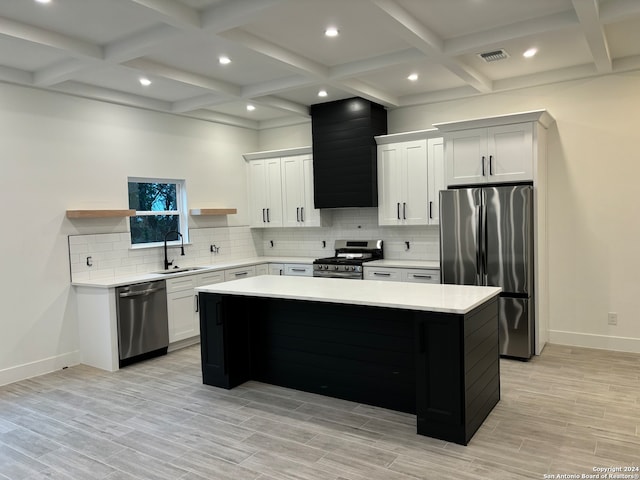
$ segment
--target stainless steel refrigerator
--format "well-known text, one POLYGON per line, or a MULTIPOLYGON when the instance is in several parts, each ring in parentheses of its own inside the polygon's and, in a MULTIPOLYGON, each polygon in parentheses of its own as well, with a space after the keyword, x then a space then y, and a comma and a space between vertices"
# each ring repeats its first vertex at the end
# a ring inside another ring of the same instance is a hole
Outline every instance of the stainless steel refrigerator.
POLYGON ((500 355, 528 359, 534 354, 534 274, 533 251, 533 187, 528 185, 452 189, 440 191, 440 252, 441 282, 447 284, 499 286, 503 289, 499 299, 500 355))

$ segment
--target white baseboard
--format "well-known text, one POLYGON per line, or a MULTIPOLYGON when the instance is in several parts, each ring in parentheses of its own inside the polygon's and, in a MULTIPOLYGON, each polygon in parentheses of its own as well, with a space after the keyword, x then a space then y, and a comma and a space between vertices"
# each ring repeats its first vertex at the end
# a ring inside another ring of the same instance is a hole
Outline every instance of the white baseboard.
POLYGON ((625 337, 609 336, 572 332, 549 330, 549 343, 564 345, 576 346, 625 352, 640 353, 640 338, 625 337))
POLYGON ((200 342, 200 337, 199 335, 194 337, 189 338, 169 344, 168 348, 168 352, 170 352, 196 344, 200 342))
POLYGON ((70 366, 79 365, 80 351, 74 351, 63 354, 32 362, 0 370, 0 386, 34 377, 55 371, 70 366))

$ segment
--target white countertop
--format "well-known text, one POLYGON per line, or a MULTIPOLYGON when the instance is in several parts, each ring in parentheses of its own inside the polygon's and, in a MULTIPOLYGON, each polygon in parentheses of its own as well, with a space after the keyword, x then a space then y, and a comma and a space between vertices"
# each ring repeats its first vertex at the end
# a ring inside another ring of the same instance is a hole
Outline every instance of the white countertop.
POLYGON ((323 302, 373 306, 424 311, 464 314, 499 294, 501 290, 499 287, 486 287, 407 283, 380 281, 366 281, 332 278, 275 276, 260 276, 199 287, 195 290, 199 292, 323 302))
POLYGON ((439 261, 415 260, 403 260, 383 259, 381 260, 376 260, 367 262, 362 266, 367 267, 382 267, 403 268, 426 269, 439 269, 440 265, 439 261))

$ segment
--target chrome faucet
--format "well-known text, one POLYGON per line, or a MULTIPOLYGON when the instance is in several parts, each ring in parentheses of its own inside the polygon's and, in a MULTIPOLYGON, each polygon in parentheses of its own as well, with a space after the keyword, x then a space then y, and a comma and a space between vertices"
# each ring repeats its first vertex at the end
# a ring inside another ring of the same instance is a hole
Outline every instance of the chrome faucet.
POLYGON ((184 239, 182 235, 179 231, 175 230, 171 230, 166 233, 164 239, 164 269, 167 270, 173 264, 173 260, 168 262, 167 247, 167 238, 170 234, 174 233, 181 238, 181 256, 185 256, 184 249, 184 239))

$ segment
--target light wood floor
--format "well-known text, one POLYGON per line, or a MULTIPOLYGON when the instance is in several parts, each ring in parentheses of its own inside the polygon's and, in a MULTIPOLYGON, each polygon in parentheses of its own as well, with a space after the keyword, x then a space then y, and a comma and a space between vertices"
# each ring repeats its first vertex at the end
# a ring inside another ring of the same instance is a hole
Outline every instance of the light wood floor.
POLYGON ((530 363, 501 360, 502 399, 467 447, 415 435, 414 416, 253 382, 229 391, 201 385, 198 345, 172 353, 164 357, 134 365, 112 374, 81 365, 0 388, 0 479, 137 479, 294 480, 527 479, 542 479, 546 475, 593 473, 593 467, 623 467, 640 465, 640 355, 550 345, 530 363))

